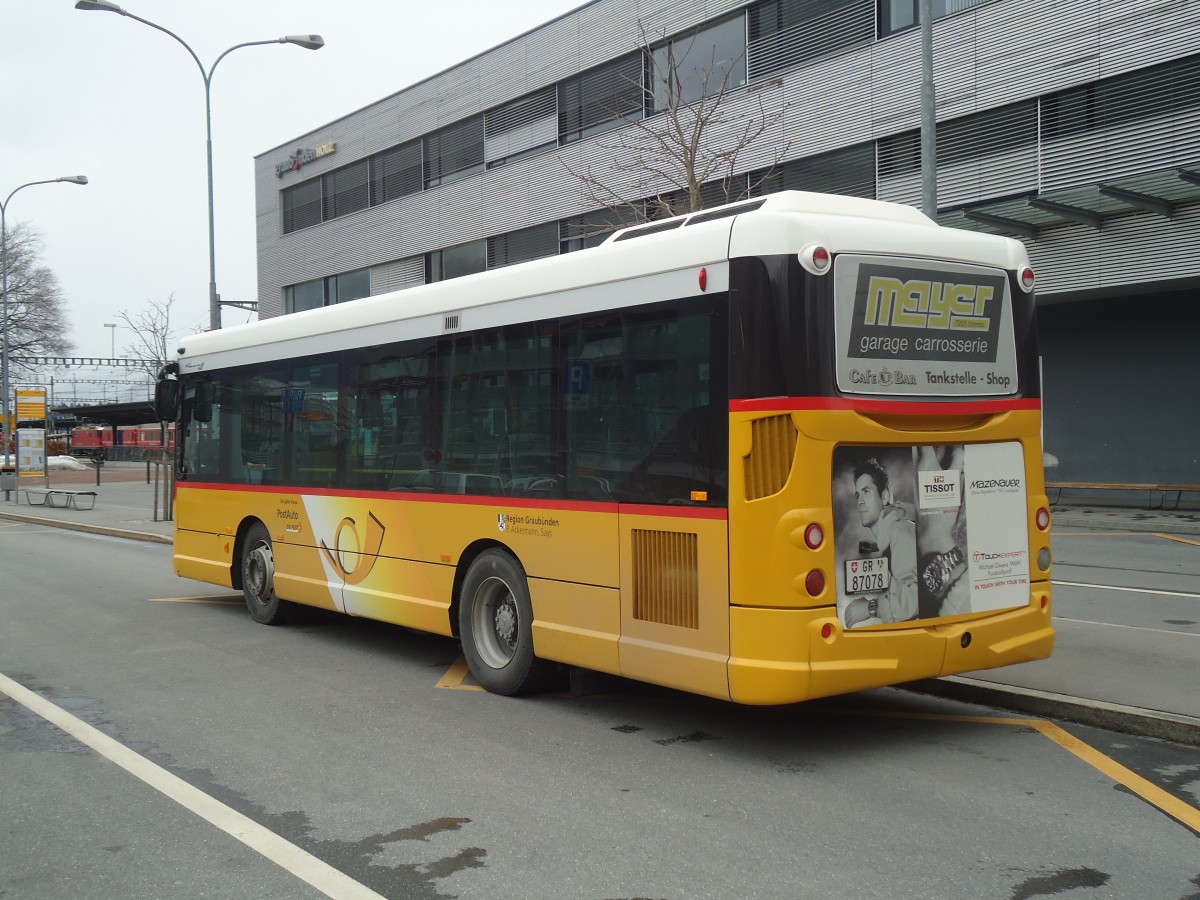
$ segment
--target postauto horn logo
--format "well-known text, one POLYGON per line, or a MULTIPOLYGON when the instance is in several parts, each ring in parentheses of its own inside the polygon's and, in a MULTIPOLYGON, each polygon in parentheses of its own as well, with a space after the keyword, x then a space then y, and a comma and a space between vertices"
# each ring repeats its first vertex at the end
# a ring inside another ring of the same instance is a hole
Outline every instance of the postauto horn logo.
POLYGON ((343 518, 335 530, 332 549, 322 538, 320 547, 330 565, 344 578, 347 585, 356 585, 365 580, 370 573, 377 559, 386 529, 382 522, 372 513, 368 512, 369 519, 365 524, 361 535, 356 521, 350 517, 343 518))

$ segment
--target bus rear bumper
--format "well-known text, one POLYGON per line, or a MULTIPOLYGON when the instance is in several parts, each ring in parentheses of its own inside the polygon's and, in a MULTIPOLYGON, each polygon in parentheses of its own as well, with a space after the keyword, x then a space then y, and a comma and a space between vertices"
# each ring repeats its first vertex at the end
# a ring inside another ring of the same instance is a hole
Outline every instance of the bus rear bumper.
POLYGON ((849 632, 841 627, 833 609, 795 610, 731 607, 729 676, 730 698, 735 702, 758 705, 785 704, 946 675, 1004 666, 1049 657, 1054 645, 1054 630, 1050 622, 1049 587, 1035 586, 1031 605, 982 617, 915 627, 882 627, 849 632), (829 636, 822 636, 825 625, 829 626, 829 636), (1046 607, 1041 607, 1041 596, 1046 596, 1046 607))

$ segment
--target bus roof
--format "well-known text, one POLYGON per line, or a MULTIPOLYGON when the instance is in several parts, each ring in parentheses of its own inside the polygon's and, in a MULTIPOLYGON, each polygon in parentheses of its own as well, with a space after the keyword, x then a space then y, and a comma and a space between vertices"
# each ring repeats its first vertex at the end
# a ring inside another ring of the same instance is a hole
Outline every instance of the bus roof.
POLYGON ((972 263, 1012 270, 1028 263, 1024 248, 1018 241, 993 235, 940 227, 913 207, 868 199, 794 191, 783 192, 620 230, 598 247, 364 298, 334 307, 325 307, 188 337, 181 342, 177 359, 184 372, 367 346, 413 337, 427 337, 504 322, 518 322, 627 305, 630 292, 623 290, 616 304, 605 286, 635 279, 654 280, 653 300, 696 294, 695 269, 709 266, 708 290, 727 290, 729 258, 791 254, 817 242, 833 253, 853 252, 972 263))

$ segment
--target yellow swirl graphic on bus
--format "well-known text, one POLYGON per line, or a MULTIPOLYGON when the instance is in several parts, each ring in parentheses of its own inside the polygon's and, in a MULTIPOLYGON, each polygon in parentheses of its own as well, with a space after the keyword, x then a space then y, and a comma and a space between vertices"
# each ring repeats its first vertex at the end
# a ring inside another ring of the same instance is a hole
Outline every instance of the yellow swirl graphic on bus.
POLYGON ((335 531, 332 549, 321 539, 320 546, 328 562, 344 579, 347 585, 357 585, 367 578, 374 566, 381 548, 386 528, 373 513, 368 512, 369 521, 365 525, 364 534, 360 536, 357 522, 351 517, 342 518, 335 531))

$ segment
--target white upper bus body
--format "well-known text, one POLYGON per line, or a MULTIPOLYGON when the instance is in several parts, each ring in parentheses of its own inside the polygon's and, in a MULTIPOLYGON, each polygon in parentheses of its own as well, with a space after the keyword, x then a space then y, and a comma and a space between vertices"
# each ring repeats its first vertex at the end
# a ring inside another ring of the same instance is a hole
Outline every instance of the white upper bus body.
POLYGON ((177 357, 180 373, 190 374, 248 364, 441 335, 574 314, 578 315, 728 290, 730 258, 798 254, 819 245, 833 256, 848 253, 978 265, 1013 272, 1028 266, 1028 256, 1021 242, 999 236, 941 227, 911 206, 844 196, 788 191, 618 231, 599 247, 420 286, 189 337, 180 346, 177 357), (703 287, 698 280, 699 269, 706 270, 703 287))

